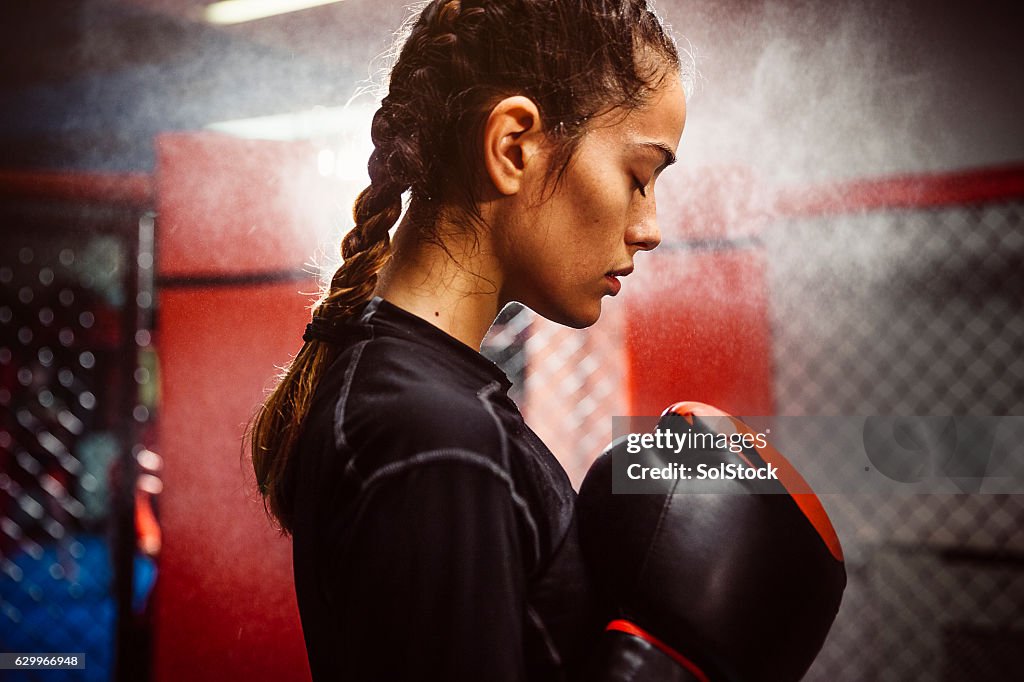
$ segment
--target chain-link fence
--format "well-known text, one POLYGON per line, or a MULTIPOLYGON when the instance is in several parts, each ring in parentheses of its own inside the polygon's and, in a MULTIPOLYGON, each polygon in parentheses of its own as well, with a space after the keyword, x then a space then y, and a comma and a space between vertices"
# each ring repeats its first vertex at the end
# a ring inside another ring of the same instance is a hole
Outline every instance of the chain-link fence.
MULTIPOLYGON (((767 232, 774 319, 775 390, 779 414, 884 415, 1024 415, 1024 204, 1015 202, 973 207, 875 212, 852 216, 787 221, 767 232)), ((836 625, 808 680, 1006 680, 1024 674, 1024 495, 831 496, 824 500, 845 546, 850 581, 836 625)))
POLYGON ((0 212, 4 237, 0 258, 0 594, 0 652, 85 654, 85 670, 53 671, 3 671, 3 680, 110 680, 114 673, 118 634, 130 631, 123 615, 133 610, 123 603, 134 577, 141 595, 153 581, 154 564, 134 555, 135 537, 132 518, 134 474, 127 455, 136 442, 139 426, 150 417, 137 402, 139 386, 150 382, 146 369, 137 364, 137 311, 136 263, 139 214, 118 210, 79 206, 4 205, 0 212))

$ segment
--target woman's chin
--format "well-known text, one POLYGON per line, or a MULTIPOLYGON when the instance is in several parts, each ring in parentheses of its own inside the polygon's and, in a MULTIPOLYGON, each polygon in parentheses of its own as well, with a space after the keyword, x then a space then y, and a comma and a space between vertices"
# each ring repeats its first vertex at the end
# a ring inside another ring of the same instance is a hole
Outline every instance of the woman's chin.
POLYGON ((565 307, 550 315, 541 313, 543 316, 552 321, 574 329, 581 329, 589 327, 595 324, 600 317, 602 310, 600 299, 595 302, 577 306, 571 308, 565 307))

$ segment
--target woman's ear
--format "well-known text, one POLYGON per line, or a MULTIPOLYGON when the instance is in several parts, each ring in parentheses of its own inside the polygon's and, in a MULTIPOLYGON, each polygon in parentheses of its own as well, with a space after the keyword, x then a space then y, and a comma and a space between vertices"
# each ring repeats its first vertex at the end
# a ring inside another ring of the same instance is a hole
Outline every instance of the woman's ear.
POLYGON ((514 96, 503 99, 491 110, 484 128, 483 142, 484 162, 488 175, 497 191, 504 195, 516 194, 522 189, 524 175, 531 164, 536 164, 545 139, 538 108, 532 100, 524 96, 514 96))

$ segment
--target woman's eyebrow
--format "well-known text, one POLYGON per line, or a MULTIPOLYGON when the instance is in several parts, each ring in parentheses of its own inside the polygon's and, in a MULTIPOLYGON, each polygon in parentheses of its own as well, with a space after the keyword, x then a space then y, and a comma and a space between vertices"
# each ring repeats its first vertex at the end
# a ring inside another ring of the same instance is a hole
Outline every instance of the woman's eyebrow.
POLYGON ((664 158, 663 162, 656 170, 660 171, 676 162, 676 157, 673 151, 666 145, 660 142, 650 141, 635 143, 636 147, 656 150, 662 154, 664 158))

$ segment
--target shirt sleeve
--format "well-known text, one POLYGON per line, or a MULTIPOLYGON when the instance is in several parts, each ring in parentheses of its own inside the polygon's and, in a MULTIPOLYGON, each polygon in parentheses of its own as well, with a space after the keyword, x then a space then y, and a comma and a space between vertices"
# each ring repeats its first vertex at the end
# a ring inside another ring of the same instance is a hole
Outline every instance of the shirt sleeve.
POLYGON ((351 681, 374 680, 405 681, 424 680, 517 682, 525 679, 522 632, 525 614, 524 542, 510 485, 502 473, 471 459, 439 458, 378 477, 364 492, 359 511, 332 578, 343 583, 331 591, 340 597, 337 604, 344 649, 343 665, 351 681))

